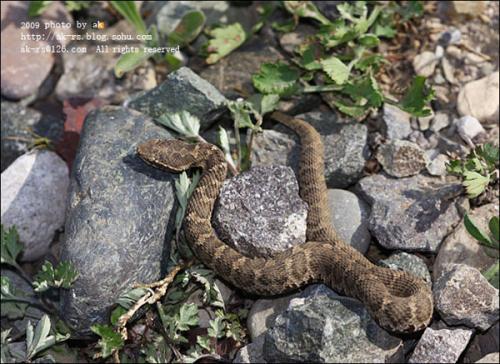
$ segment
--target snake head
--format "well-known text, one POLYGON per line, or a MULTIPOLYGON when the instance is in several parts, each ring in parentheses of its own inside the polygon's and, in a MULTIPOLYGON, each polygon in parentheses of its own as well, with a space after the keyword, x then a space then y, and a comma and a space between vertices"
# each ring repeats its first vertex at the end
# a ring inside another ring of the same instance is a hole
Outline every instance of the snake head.
POLYGON ((170 139, 168 140, 152 139, 140 144, 137 148, 137 152, 141 159, 147 163, 155 167, 169 170, 175 172, 180 172, 195 166, 199 163, 198 153, 199 145, 188 143, 180 140, 170 139))

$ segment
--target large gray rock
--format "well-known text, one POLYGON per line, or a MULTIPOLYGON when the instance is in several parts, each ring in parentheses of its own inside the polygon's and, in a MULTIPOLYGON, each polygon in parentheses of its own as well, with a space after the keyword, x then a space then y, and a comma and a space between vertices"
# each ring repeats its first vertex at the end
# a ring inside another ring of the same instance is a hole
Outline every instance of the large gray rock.
POLYGON ((412 131, 410 123, 410 119, 411 115, 392 105, 385 103, 383 107, 383 111, 382 124, 385 134, 388 139, 403 139, 407 138, 412 131))
POLYGON ((467 202, 462 196, 455 201, 455 198, 462 193, 462 186, 457 183, 448 183, 420 175, 399 179, 390 178, 383 174, 379 174, 363 178, 357 186, 358 194, 371 204, 370 231, 382 246, 388 249, 400 249, 410 251, 418 251, 435 252, 442 241, 461 219, 462 204, 467 202))
POLYGON ((220 238, 246 256, 269 256, 277 252, 285 250, 295 245, 305 242, 306 232, 307 204, 299 198, 298 185, 293 172, 289 167, 281 166, 262 166, 253 168, 225 182, 223 186, 216 205, 213 220, 214 226, 220 238))
POLYGON ((432 284, 431 276, 428 269, 424 261, 416 255, 410 254, 402 252, 392 254, 389 258, 380 261, 379 265, 387 267, 396 270, 400 270, 405 271, 411 273, 416 276, 422 278, 431 288, 432 284))
POLYGON ((393 140, 388 143, 380 146, 376 154, 376 158, 381 164, 386 172, 390 175, 396 177, 405 177, 412 176, 419 173, 427 165, 428 161, 426 154, 418 145, 409 141, 399 140, 393 140))
POLYGON ((455 363, 458 359, 466 347, 472 335, 474 330, 463 328, 449 328, 435 329, 428 326, 424 332, 417 345, 408 362, 411 363, 455 363))
POLYGON ((450 325, 464 325, 472 328, 476 328, 485 331, 499 319, 499 291, 491 285, 487 281, 478 270, 463 264, 450 264, 435 283, 433 293, 436 309, 446 323, 450 325))
POLYGON ((364 254, 367 252, 371 240, 371 236, 368 229, 370 212, 370 208, 363 200, 359 198, 353 193, 349 191, 338 189, 330 189, 328 192, 328 203, 332 217, 332 224, 339 235, 345 242, 364 254))
POLYGON ((5 227, 16 226, 20 240, 24 246, 23 254, 21 258, 24 261, 32 261, 41 257, 47 252, 56 230, 62 227, 64 223, 66 203, 69 183, 68 168, 65 162, 55 153, 47 150, 38 150, 23 155, 14 161, 1 175, 1 221, 5 227))
MULTIPOLYGON (((329 188, 344 188, 354 183, 362 176, 364 165, 369 153, 367 143, 367 127, 363 124, 353 122, 349 123, 339 120, 333 112, 312 112, 296 116, 310 123, 321 135, 325 151, 325 179, 329 188)), ((255 145, 256 149, 264 149, 264 151, 255 151, 261 155, 255 159, 255 164, 274 164, 276 159, 281 163, 284 159, 297 173, 300 154, 300 145, 298 137, 294 132, 279 123, 274 130, 290 136, 295 143, 290 143, 290 139, 278 134, 277 140, 261 140, 255 145)), ((268 133, 258 139, 273 138, 277 137, 276 133, 268 133)))
POLYGON ((264 359, 271 362, 385 362, 398 354, 402 346, 401 340, 390 335, 373 321, 363 305, 358 301, 350 298, 339 296, 323 285, 315 285, 307 288, 300 297, 292 300, 287 310, 276 318, 274 326, 266 333, 264 347, 264 359))
MULTIPOLYGON (((475 335, 463 356, 463 363, 469 363, 476 362, 480 359, 492 353, 498 354, 497 352, 500 346, 500 323, 498 322, 485 332, 475 335)), ((499 361, 489 361, 490 362, 495 363, 499 361)), ((488 361, 482 361, 487 363, 488 361)))
POLYGON ((92 324, 107 322, 108 310, 120 293, 131 288, 133 283, 150 281, 160 278, 162 263, 168 252, 174 217, 171 213, 175 199, 170 174, 147 165, 135 153, 138 144, 152 138, 172 138, 167 130, 154 124, 151 119, 133 110, 108 106, 91 112, 86 118, 78 152, 73 167, 64 242, 60 259, 70 261, 81 275, 70 290, 64 291, 61 307, 64 316, 75 329, 76 335, 87 335, 92 324))
POLYGON ((2 100, 1 105, 1 170, 3 171, 18 157, 28 151, 31 142, 36 138, 31 132, 43 137, 49 138, 52 142, 56 142, 63 136, 63 120, 47 115, 42 115, 39 111, 25 107, 18 103, 2 100))
MULTIPOLYGON (((436 281, 448 264, 453 263, 464 264, 475 268, 483 272, 498 260, 498 252, 482 245, 473 237, 467 231, 464 224, 459 224, 455 230, 444 241, 434 262, 433 269, 433 276, 436 281)), ((488 224, 490 218, 499 215, 499 204, 497 199, 495 202, 480 207, 469 212, 468 214, 471 220, 480 228, 484 231, 489 231, 488 224)))
POLYGON ((153 89, 134 96, 126 104, 126 106, 140 111, 153 118, 156 118, 166 113, 170 113, 179 112, 185 110, 199 118, 202 130, 207 127, 224 112, 226 99, 215 87, 205 80, 200 77, 190 69, 186 67, 182 67, 174 72, 170 73, 164 82, 153 89))

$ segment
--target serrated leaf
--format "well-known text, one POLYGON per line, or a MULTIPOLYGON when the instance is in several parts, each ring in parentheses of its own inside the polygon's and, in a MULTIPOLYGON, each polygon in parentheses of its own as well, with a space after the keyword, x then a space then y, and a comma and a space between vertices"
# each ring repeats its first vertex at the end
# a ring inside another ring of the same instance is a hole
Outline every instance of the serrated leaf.
POLYGON ((200 124, 200 120, 194 115, 185 110, 175 113, 166 113, 158 117, 157 120, 160 124, 164 125, 184 137, 190 139, 196 139, 199 135, 200 124))
POLYGON ((464 216, 464 224, 466 229, 471 236, 472 236, 482 244, 489 247, 492 247, 492 243, 491 240, 488 235, 477 226, 470 218, 467 213, 464 216))
POLYGON ((204 13, 199 10, 195 10, 186 13, 181 20, 175 29, 168 36, 169 45, 173 46, 173 45, 182 47, 192 42, 199 35, 203 28, 205 24, 206 19, 204 13))
POLYGON ((6 275, 0 276, 1 289, 0 299, 1 297, 1 316, 6 317, 10 319, 15 319, 24 318, 28 304, 24 302, 25 296, 22 291, 11 285, 10 279, 6 275))
POLYGON ((208 334, 209 336, 215 338, 220 338, 224 336, 224 332, 225 324, 224 319, 221 317, 216 317, 216 318, 212 320, 211 319, 209 323, 208 334))
POLYGON ((462 183, 465 188, 467 192, 468 198, 472 199, 478 196, 484 192, 490 181, 489 176, 484 176, 476 172, 472 171, 463 171, 464 180, 462 183))
POLYGON ((186 331, 190 329, 190 326, 196 326, 199 320, 198 315, 198 306, 194 303, 189 304, 183 304, 180 309, 179 314, 179 318, 177 324, 178 330, 182 331, 186 331))
POLYGON ((484 158, 486 162, 492 166, 498 165, 499 161, 499 155, 500 151, 499 148, 489 143, 485 143, 482 147, 478 148, 478 155, 479 155, 484 158))
POLYGON ((446 168, 448 173, 458 174, 462 174, 463 172, 462 162, 459 160, 451 160, 446 164, 446 168))
POLYGON ((240 23, 234 23, 223 27, 215 28, 207 33, 212 37, 207 44, 207 52, 210 54, 206 60, 207 64, 213 64, 243 44, 247 40, 247 35, 240 23))
POLYGON ((266 94, 288 95, 294 92, 296 88, 296 83, 299 77, 299 72, 295 69, 281 62, 276 63, 266 63, 262 64, 258 73, 252 76, 252 81, 255 88, 261 93, 266 94))
POLYGON ((375 79, 370 75, 368 75, 354 82, 346 84, 342 91, 342 93, 349 95, 357 103, 355 104, 366 105, 366 107, 373 107, 377 108, 381 106, 383 102, 384 98, 382 92, 379 87, 375 79))
POLYGON ((377 35, 373 34, 363 34, 365 35, 361 35, 358 39, 359 43, 363 46, 370 48, 378 46, 380 43, 380 41, 377 35))
POLYGON ((4 228, 3 224, 1 224, 1 251, 0 260, 2 264, 8 264, 15 267, 19 267, 16 261, 24 246, 19 242, 19 236, 15 227, 16 226, 11 226, 8 230, 4 228))
POLYGON ((365 71, 370 68, 372 68, 376 70, 379 68, 382 63, 389 63, 381 56, 376 54, 372 54, 363 57, 358 61, 354 64, 354 68, 358 70, 365 71))
POLYGON ((210 337, 206 336, 197 336, 197 344, 202 348, 209 351, 212 351, 212 349, 210 345, 210 341, 211 341, 210 337))
POLYGON ((43 292, 52 287, 57 288, 70 288, 70 287, 78 277, 78 273, 72 264, 68 262, 60 262, 55 269, 49 261, 45 261, 41 269, 37 274, 33 282, 33 287, 36 292, 43 292))
POLYGON ((345 114, 353 117, 357 119, 362 117, 366 115, 368 111, 368 107, 362 105, 358 105, 350 104, 342 100, 338 99, 335 99, 331 101, 339 110, 340 111, 345 114))
POLYGON ((320 64, 321 63, 323 70, 336 84, 341 85, 345 83, 349 77, 350 70, 341 60, 336 57, 329 57, 331 58, 321 60, 320 64))
POLYGON ((271 25, 274 30, 281 32, 287 33, 293 31, 297 25, 293 19, 289 19, 291 20, 284 21, 283 23, 273 22, 272 25, 271 25))
POLYGON ((125 73, 134 69, 138 67, 145 62, 148 58, 152 57, 153 53, 146 53, 143 47, 136 52, 130 52, 121 54, 116 63, 114 67, 114 73, 117 78, 121 78, 125 73))
POLYGON ((56 332, 55 335, 50 335, 51 324, 50 319, 47 315, 43 315, 33 332, 33 327, 29 321, 28 323, 26 333, 26 359, 30 360, 36 356, 39 353, 59 342, 67 340, 70 336, 70 334, 62 335, 56 332))
POLYGON ((259 114, 263 116, 267 113, 274 111, 278 106, 280 99, 279 95, 273 94, 261 95, 263 94, 253 94, 248 100, 253 106, 253 107, 259 114))
POLYGON ((422 117, 431 115, 432 111, 427 105, 434 99, 434 89, 426 87, 425 82, 425 77, 420 76, 416 76, 411 84, 402 100, 396 104, 399 108, 417 117, 422 117))
POLYGON ((120 334, 114 331, 113 328, 107 325, 96 324, 89 328, 96 334, 100 336, 97 345, 100 349, 100 355, 96 356, 104 359, 110 356, 114 352, 121 349, 124 344, 123 340, 120 334))

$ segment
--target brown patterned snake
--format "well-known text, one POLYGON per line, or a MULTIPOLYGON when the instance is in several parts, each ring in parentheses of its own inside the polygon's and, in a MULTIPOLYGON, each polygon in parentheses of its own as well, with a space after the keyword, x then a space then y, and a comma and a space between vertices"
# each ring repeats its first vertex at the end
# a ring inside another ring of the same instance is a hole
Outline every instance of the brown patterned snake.
POLYGON ((424 281, 408 273, 375 266, 362 255, 340 239, 331 225, 330 213, 327 204, 326 186, 324 177, 323 146, 319 135, 313 127, 304 121, 276 112, 271 117, 298 133, 301 141, 301 156, 299 172, 300 196, 309 206, 307 221, 307 242, 279 253, 269 258, 256 258, 246 257, 220 240, 211 225, 211 218, 214 205, 226 176, 227 168, 223 153, 214 145, 203 143, 192 144, 177 140, 150 140, 138 146, 138 154, 142 159, 156 167, 178 172, 194 167, 204 169, 201 178, 189 201, 184 221, 184 229, 186 238, 196 256, 207 266, 229 283, 249 293, 264 296, 271 296, 285 293, 315 282, 323 283, 339 293, 359 299, 379 325, 392 332, 408 333, 424 329, 431 320, 433 309, 432 294, 424 281))

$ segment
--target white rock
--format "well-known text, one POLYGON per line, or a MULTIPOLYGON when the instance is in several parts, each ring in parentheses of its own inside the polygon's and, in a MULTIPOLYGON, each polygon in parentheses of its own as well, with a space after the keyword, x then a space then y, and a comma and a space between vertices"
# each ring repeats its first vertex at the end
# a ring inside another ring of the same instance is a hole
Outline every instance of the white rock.
POLYGON ((486 77, 468 83, 463 87, 458 96, 457 103, 457 109, 460 115, 470 115, 476 118, 481 122, 496 121, 498 122, 499 116, 499 99, 500 95, 499 90, 499 72, 497 71, 486 77))
POLYGON ((448 115, 448 114, 442 112, 438 112, 434 117, 430 130, 437 132, 447 127, 450 123, 450 119, 448 115))
POLYGON ((20 240, 25 246, 22 261, 32 261, 38 259, 46 253, 57 229, 63 226, 64 222, 67 193, 69 183, 68 168, 65 162, 56 154, 50 151, 37 151, 19 156, 1 175, 1 222, 6 227, 15 225, 20 236, 20 240))
POLYGON ((469 143, 471 139, 472 139, 478 135, 485 132, 484 128, 478 120, 474 117, 468 115, 454 121, 457 128, 459 134, 463 140, 469 143))
POLYGON ((421 76, 428 77, 432 75, 438 62, 439 58, 432 52, 428 51, 424 51, 415 57, 413 61, 413 67, 416 73, 421 76))
POLYGON ((447 163, 449 159, 446 155, 442 154, 440 154, 430 162, 426 167, 426 168, 429 173, 430 174, 434 176, 442 176, 446 175, 446 161, 447 163))
POLYGON ((500 360, 500 353, 498 352, 494 352, 496 353, 492 353, 488 354, 476 362, 477 363, 498 363, 500 360))
POLYGON ((408 362, 411 363, 455 363, 458 359, 465 348, 471 337, 474 330, 462 328, 446 329, 435 329, 428 327, 424 332, 417 345, 408 362))

